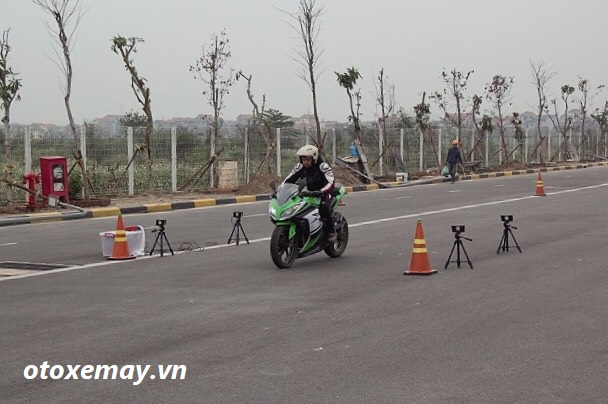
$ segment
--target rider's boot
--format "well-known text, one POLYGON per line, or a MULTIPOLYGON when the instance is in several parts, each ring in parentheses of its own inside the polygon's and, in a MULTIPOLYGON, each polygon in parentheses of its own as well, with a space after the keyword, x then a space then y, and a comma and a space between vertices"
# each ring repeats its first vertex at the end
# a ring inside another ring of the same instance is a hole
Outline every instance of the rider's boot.
POLYGON ((334 224, 332 219, 330 223, 325 223, 327 235, 327 241, 328 243, 332 243, 336 242, 337 238, 334 224))

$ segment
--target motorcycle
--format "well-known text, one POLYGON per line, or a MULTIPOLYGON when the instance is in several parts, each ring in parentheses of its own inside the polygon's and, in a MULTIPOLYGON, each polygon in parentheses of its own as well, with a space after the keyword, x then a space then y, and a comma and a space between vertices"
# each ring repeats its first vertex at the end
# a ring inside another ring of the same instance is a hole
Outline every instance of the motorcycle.
POLYGON ((284 183, 277 188, 275 183, 270 183, 273 195, 269 205, 269 213, 270 219, 276 227, 273 231, 270 243, 270 254, 275 265, 280 269, 290 268, 296 258, 302 258, 323 251, 330 257, 337 258, 343 254, 348 243, 349 232, 346 218, 340 213, 335 210, 346 193, 345 188, 337 183, 332 195, 333 199, 331 207, 336 233, 336 242, 328 242, 324 224, 320 216, 319 209, 322 193, 314 191, 304 191, 305 183, 296 184, 284 183))

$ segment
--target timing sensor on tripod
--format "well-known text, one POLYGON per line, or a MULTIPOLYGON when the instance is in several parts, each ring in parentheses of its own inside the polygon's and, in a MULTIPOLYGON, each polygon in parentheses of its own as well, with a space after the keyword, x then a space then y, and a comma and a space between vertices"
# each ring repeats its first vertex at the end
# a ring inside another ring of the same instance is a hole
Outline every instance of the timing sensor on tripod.
POLYGON ((465 225, 453 225, 451 226, 452 232, 457 233, 461 233, 465 232, 465 225))
POLYGON ((156 228, 152 230, 152 233, 154 233, 158 231, 162 231, 164 232, 167 220, 165 219, 157 219, 155 222, 155 224, 156 228))

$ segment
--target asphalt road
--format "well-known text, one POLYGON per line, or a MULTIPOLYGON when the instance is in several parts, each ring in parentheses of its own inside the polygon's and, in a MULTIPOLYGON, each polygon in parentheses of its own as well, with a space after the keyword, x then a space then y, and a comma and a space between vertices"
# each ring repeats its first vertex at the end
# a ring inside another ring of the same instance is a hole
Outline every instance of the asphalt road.
POLYGON ((267 202, 123 217, 126 225, 152 226, 157 218, 167 219, 167 235, 174 249, 187 245, 208 246, 201 251, 111 263, 102 259, 99 232, 114 229, 116 218, 90 219, 0 228, 0 259, 71 265, 68 270, 41 272, 36 276, 0 280, 0 402, 369 403, 605 403, 608 396, 608 284, 606 206, 608 198, 608 169, 600 167, 542 174, 548 197, 533 197, 537 176, 527 175, 349 194, 341 210, 350 223, 350 243, 343 257, 332 260, 322 253, 297 261, 291 269, 278 271, 267 252, 272 226, 267 217, 267 202), (68 374, 68 365, 116 365, 125 379, 105 380, 63 379, 41 379, 39 366, 47 360, 49 366, 61 365, 68 374), (422 277, 402 275, 409 267, 417 218, 422 219, 431 265, 439 273, 422 277), (474 266, 443 269, 454 240, 450 225, 465 224, 465 246, 474 266), (514 214, 514 234, 523 251, 496 252, 503 230, 500 215, 514 214), (232 229, 231 217, 234 210, 244 211, 242 223, 251 244, 225 246, 232 229), (161 380, 159 365, 186 365, 185 379, 161 380), (130 379, 127 365, 152 365, 148 374, 137 386, 137 373, 130 379), (33 372, 36 365, 38 377, 27 380, 23 371, 33 372))

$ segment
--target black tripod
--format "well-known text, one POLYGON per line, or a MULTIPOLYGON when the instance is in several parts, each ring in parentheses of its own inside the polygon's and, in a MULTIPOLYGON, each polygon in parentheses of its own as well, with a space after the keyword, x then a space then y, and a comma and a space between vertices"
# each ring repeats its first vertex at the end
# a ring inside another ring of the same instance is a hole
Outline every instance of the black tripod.
POLYGON ((463 243, 461 239, 472 241, 472 239, 462 236, 461 237, 461 233, 464 232, 464 225, 462 226, 452 226, 452 231, 454 232, 455 240, 449 256, 446 262, 444 269, 447 269, 450 262, 456 262, 458 268, 460 268, 461 262, 461 249, 465 256, 468 264, 471 269, 473 269, 472 263, 470 260, 463 243), (451 261, 451 259, 455 249, 456 249, 456 261, 451 261))
POLYGON ((235 220, 231 235, 230 236, 227 242, 228 245, 232 242, 233 236, 236 236, 235 239, 237 247, 239 245, 240 237, 240 233, 242 232, 244 238, 248 245, 249 241, 241 224, 241 218, 243 214, 243 212, 233 212, 233 217, 235 220))
POLYGON ((157 228, 151 231, 153 233, 157 233, 156 237, 149 255, 153 255, 155 248, 160 239, 160 256, 163 257, 164 253, 164 242, 166 242, 170 252, 171 252, 171 255, 174 255, 174 252, 165 233, 166 220, 156 220, 156 224, 157 228))
POLYGON ((511 229, 512 228, 516 229, 518 228, 509 224, 512 220, 512 216, 501 216, 501 220, 503 220, 503 234, 501 240, 497 249, 497 255, 502 248, 502 252, 509 251, 509 233, 514 241, 516 247, 520 253, 523 253, 511 229))

